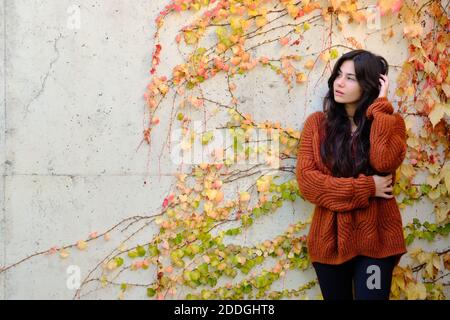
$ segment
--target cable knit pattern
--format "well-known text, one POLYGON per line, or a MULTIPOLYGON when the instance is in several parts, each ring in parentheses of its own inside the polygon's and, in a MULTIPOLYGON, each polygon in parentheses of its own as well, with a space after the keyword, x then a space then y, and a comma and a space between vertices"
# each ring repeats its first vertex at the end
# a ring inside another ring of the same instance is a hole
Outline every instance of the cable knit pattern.
MULTIPOLYGON (((324 116, 324 112, 315 112, 306 119, 301 135, 297 158, 296 175, 300 191, 304 199, 316 205, 311 225, 307 239, 307 245, 311 261, 332 264, 340 264, 358 255, 380 258, 393 255, 397 256, 397 264, 403 254, 407 252, 403 235, 403 228, 400 212, 395 198, 389 199, 375 197, 376 189, 373 177, 359 174, 357 178, 343 178, 333 177, 330 171, 321 160, 319 133, 320 124, 324 116)), ((366 114, 368 118, 373 120, 370 135, 370 162, 373 167, 380 172, 393 173, 393 185, 395 182, 395 171, 403 162, 406 152, 406 132, 404 120, 398 113, 393 113, 393 108, 390 102, 385 98, 377 98, 369 107, 366 114)))

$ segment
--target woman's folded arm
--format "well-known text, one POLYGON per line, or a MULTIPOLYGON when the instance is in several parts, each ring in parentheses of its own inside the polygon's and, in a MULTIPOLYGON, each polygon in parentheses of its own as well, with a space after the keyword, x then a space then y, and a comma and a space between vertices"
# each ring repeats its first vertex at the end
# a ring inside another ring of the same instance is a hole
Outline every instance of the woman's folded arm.
POLYGON ((296 176, 300 191, 304 198, 310 202, 337 212, 343 212, 366 207, 369 205, 369 198, 375 195, 376 190, 373 177, 361 174, 356 178, 350 178, 334 177, 318 170, 315 164, 313 152, 313 132, 315 127, 317 131, 318 113, 310 115, 306 121, 301 134, 297 157, 296 176))

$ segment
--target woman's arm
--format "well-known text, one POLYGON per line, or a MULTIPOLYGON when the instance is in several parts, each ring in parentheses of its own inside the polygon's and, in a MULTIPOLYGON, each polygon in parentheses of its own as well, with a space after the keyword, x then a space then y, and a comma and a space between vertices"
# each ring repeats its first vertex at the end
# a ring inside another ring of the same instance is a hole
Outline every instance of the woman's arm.
POLYGON ((308 116, 301 134, 297 157, 296 175, 300 191, 304 198, 310 202, 337 212, 344 212, 359 208, 366 208, 369 204, 369 198, 377 193, 373 177, 361 174, 356 178, 338 178, 323 173, 316 168, 313 153, 312 137, 315 123, 317 124, 319 113, 308 116))
POLYGON ((406 127, 403 117, 398 113, 393 113, 393 108, 387 97, 379 97, 368 107, 366 114, 369 119, 373 119, 370 135, 370 165, 379 172, 388 173, 394 172, 402 163, 405 157, 407 148, 406 141, 406 127))

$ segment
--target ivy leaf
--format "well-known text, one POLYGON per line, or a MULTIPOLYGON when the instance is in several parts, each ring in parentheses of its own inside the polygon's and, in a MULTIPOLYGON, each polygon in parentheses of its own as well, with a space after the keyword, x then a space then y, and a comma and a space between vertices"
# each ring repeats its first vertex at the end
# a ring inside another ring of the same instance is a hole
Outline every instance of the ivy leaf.
POLYGON ((191 45, 197 43, 199 39, 198 34, 196 32, 192 31, 184 31, 184 39, 186 43, 187 44, 191 45))
POLYGON ((146 250, 141 246, 137 246, 136 251, 139 257, 141 257, 145 256, 146 252, 146 250))
POLYGON ((423 237, 429 241, 432 241, 434 238, 434 234, 428 231, 426 231, 423 233, 423 237))
POLYGON ((240 192, 240 201, 242 202, 246 202, 250 200, 250 194, 247 192, 240 192))
POLYGON ((59 252, 60 256, 62 259, 67 259, 65 258, 69 257, 70 253, 65 249, 61 249, 59 252))
POLYGON ((428 116, 433 126, 434 127, 444 116, 444 114, 450 115, 450 105, 446 105, 439 103, 437 104, 436 104, 431 112, 430 112, 428 116))
POLYGON ((330 59, 332 59, 332 60, 337 58, 339 55, 339 53, 337 49, 335 48, 334 48, 330 50, 330 59))
POLYGON ((155 296, 156 292, 153 288, 147 288, 147 295, 148 297, 152 297, 155 296))
POLYGON ((390 12, 396 13, 399 12, 399 11, 403 5, 404 0, 379 0, 378 4, 378 8, 379 6, 381 12, 381 16, 383 16, 390 12))
POLYGON ((117 267, 118 267, 122 266, 124 262, 123 258, 119 257, 116 257, 115 260, 117 267))
POLYGON ((409 234, 406 239, 406 245, 408 246, 413 242, 415 238, 413 234, 409 234))
POLYGON ((88 246, 86 241, 81 240, 77 242, 77 247, 79 250, 83 250, 87 249, 87 245, 88 246))
POLYGON ((313 68, 314 64, 314 60, 311 59, 307 61, 304 66, 305 68, 311 70, 313 68))
POLYGON ((255 23, 257 27, 262 27, 268 23, 267 18, 264 16, 259 16, 255 19, 255 23))

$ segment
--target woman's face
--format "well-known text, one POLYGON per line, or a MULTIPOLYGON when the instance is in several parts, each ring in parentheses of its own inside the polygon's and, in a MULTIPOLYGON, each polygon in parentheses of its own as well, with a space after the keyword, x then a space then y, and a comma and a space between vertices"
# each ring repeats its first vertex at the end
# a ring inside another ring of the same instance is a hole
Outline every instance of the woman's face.
POLYGON ((345 60, 341 66, 333 85, 334 95, 335 100, 337 103, 348 104, 356 103, 360 99, 362 90, 356 78, 354 66, 354 62, 351 60, 345 60))

